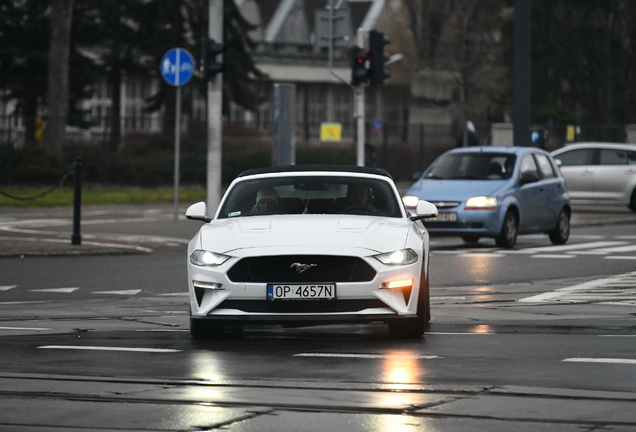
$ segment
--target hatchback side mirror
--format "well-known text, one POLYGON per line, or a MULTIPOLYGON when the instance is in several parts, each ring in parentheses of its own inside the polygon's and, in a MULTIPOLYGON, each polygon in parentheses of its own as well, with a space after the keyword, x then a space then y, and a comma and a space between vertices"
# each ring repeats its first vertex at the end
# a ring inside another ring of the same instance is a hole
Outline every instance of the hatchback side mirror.
POLYGON ((520 180, 520 184, 523 185, 539 181, 540 179, 537 172, 533 171, 526 171, 521 173, 520 180))

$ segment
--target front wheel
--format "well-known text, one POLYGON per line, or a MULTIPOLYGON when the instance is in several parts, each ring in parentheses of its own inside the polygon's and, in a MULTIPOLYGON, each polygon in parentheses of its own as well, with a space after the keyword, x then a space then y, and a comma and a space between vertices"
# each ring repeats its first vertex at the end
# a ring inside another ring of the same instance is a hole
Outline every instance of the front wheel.
POLYGON ((495 239, 497 246, 508 248, 512 248, 515 245, 518 233, 518 223, 516 215, 513 211, 508 211, 505 216, 501 230, 499 235, 495 239))
POLYGON ((632 193, 630 201, 629 208, 634 212, 636 212, 636 188, 632 193))
POLYGON ((463 241, 468 244, 475 244, 479 242, 480 236, 478 235, 465 235, 461 237, 463 241))
POLYGON ((570 215, 568 211, 564 209, 559 215, 556 228, 552 231, 548 233, 550 239, 553 244, 558 245, 563 245, 568 241, 570 233, 570 215))
POLYGON ((408 318, 395 320, 388 322, 389 332, 392 338, 397 339, 415 339, 420 338, 423 336, 425 329, 425 321, 422 317, 408 318))
POLYGON ((222 337, 224 330, 224 328, 222 324, 215 323, 208 320, 202 319, 197 319, 190 316, 190 334, 193 339, 217 339, 222 337))

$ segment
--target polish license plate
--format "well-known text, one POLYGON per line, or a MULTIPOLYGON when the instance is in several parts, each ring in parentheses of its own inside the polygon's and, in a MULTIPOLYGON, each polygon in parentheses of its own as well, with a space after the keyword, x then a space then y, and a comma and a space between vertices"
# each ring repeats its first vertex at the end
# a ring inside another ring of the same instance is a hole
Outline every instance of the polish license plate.
POLYGON ((424 221, 427 222, 456 222, 457 220, 457 213, 455 212, 439 212, 437 216, 438 217, 425 218, 424 221))
POLYGON ((321 284, 267 284, 267 300, 328 300, 336 298, 336 284, 333 283, 321 284))

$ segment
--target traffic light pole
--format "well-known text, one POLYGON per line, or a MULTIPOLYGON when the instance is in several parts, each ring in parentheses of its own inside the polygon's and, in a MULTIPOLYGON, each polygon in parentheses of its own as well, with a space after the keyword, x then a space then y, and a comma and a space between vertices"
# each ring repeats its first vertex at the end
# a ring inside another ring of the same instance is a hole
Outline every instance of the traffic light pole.
MULTIPOLYGON (((365 166, 365 140, 366 136, 365 131, 365 83, 360 83, 353 87, 354 93, 354 103, 355 109, 354 114, 356 121, 356 155, 357 153, 356 162, 357 166, 365 166)), ((364 48, 366 32, 363 28, 358 28, 356 36, 356 43, 359 48, 364 48)))
MULTIPOLYGON (((222 74, 218 73, 208 82, 207 95, 207 200, 208 217, 213 217, 220 202, 221 197, 222 141, 222 74)), ((223 42, 223 0, 209 0, 209 19, 208 36, 215 41, 223 42)))

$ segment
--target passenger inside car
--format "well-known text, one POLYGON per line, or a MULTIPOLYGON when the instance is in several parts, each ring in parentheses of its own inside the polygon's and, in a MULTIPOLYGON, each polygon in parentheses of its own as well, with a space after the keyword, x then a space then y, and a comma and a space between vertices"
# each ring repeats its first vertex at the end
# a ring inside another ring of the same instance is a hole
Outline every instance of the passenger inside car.
POLYGON ((268 187, 258 191, 256 199, 256 203, 253 207, 251 211, 252 214, 269 214, 286 213, 283 202, 277 191, 274 188, 268 187))

